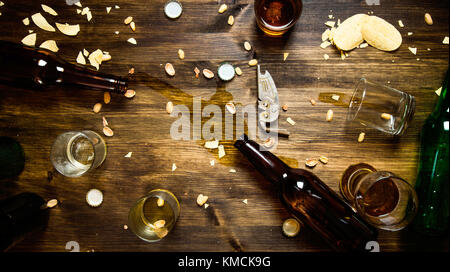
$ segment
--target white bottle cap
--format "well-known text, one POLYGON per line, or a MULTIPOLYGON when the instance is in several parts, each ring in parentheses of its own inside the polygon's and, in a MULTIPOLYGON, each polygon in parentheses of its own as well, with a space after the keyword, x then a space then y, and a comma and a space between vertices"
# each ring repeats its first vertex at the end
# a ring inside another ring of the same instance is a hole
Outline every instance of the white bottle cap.
POLYGON ((235 74, 235 70, 233 66, 229 63, 224 63, 220 65, 218 69, 218 75, 221 80, 228 81, 234 78, 235 74))
POLYGON ((175 19, 181 16, 182 12, 182 7, 181 3, 175 0, 170 0, 165 4, 164 9, 164 11, 167 17, 172 18, 170 19, 175 19))
POLYGON ((100 190, 96 189, 90 189, 86 195, 86 200, 89 206, 90 205, 92 207, 96 207, 100 206, 103 200, 103 194, 100 190))

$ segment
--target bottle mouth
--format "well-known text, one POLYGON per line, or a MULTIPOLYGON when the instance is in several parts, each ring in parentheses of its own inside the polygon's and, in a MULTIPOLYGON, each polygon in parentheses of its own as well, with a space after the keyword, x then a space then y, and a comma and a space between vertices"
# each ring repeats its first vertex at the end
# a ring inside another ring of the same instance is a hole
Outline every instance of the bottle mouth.
POLYGON ((241 146, 245 144, 249 140, 247 135, 245 134, 243 134, 235 141, 234 146, 239 149, 241 146))

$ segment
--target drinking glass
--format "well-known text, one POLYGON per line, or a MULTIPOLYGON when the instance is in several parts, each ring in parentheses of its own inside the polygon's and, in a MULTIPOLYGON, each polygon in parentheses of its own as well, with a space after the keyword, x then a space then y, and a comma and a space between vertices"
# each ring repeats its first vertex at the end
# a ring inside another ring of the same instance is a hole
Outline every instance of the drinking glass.
POLYGON ((283 34, 293 27, 299 18, 302 10, 302 0, 255 0, 254 4, 254 8, 256 20, 257 24, 261 30, 267 34, 274 36, 278 36, 283 34))
POLYGON ((388 134, 395 135, 399 135, 403 134, 412 118, 415 110, 415 98, 407 93, 382 85, 371 82, 362 77, 357 84, 350 101, 347 116, 347 121, 356 121, 366 126, 377 129, 388 134))
POLYGON ((91 170, 96 168, 102 164, 106 157, 107 150, 106 149, 106 144, 102 137, 96 132, 88 130, 82 131, 72 131, 61 134, 57 137, 52 147, 50 157, 52 163, 56 170, 63 175, 69 177, 79 177, 91 170))
POLYGON ((341 179, 340 186, 340 190, 345 199, 349 202, 362 218, 375 227, 383 230, 396 231, 400 230, 407 226, 413 219, 417 211, 418 203, 418 199, 415 190, 408 182, 392 173, 387 171, 378 171, 368 164, 360 163, 349 167, 344 173, 341 179))
POLYGON ((141 239, 147 242, 155 242, 160 240, 166 236, 173 228, 180 214, 180 205, 178 200, 172 192, 162 189, 156 189, 151 191, 145 196, 139 199, 130 210, 128 218, 128 224, 133 233, 141 239))

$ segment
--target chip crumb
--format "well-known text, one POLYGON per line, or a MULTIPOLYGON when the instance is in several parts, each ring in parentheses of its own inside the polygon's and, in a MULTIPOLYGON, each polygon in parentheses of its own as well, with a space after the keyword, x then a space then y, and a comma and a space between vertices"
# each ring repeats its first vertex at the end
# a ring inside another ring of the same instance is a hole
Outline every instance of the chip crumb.
POLYGON ((283 53, 283 60, 284 62, 287 58, 289 54, 290 53, 285 52, 287 53, 283 53))
POLYGON ((214 166, 215 164, 215 160, 211 160, 210 163, 211 166, 214 166))
POLYGON ((332 44, 328 41, 325 41, 321 43, 320 47, 323 49, 324 49, 332 44))
POLYGON ((335 26, 335 21, 328 21, 324 23, 326 24, 325 25, 329 26, 331 28, 335 26))
POLYGON ((290 124, 293 125, 295 125, 295 121, 293 120, 289 117, 285 120, 290 124))
POLYGON ((214 149, 218 148, 219 144, 219 141, 217 140, 214 140, 210 141, 206 141, 204 145, 205 148, 210 149, 214 149))
POLYGON ((134 38, 130 38, 126 41, 129 43, 136 45, 137 43, 136 39, 134 38))
POLYGON ((436 90, 435 92, 439 97, 440 95, 442 90, 442 86, 436 90))
POLYGON ((209 206, 209 204, 207 203, 206 204, 205 202, 204 207, 206 210, 209 206))
POLYGON ((134 74, 135 72, 135 68, 133 67, 131 68, 130 68, 128 73, 130 74, 134 74))
POLYGON ((409 47, 408 46, 409 51, 415 55, 416 55, 417 51, 417 48, 409 47))
POLYGON ((225 150, 223 145, 219 145, 218 148, 218 155, 219 159, 225 156, 226 155, 225 150))
POLYGON ((368 43, 364 43, 366 42, 362 43, 359 45, 359 48, 364 48, 368 47, 368 43))
POLYGON ((177 168, 176 164, 174 162, 172 165, 172 171, 175 171, 177 168))
POLYGON ((323 163, 323 164, 327 164, 329 160, 328 159, 326 156, 321 155, 319 158, 319 161, 323 163))
POLYGON ((328 54, 324 54, 323 56, 325 60, 328 60, 329 59, 329 55, 328 54))
POLYGON ((402 21, 403 20, 398 20, 398 24, 402 29, 404 26, 404 25, 402 21))
POLYGON ((22 20, 22 21, 24 25, 28 26, 30 22, 29 18, 27 17, 22 20))
POLYGON ((340 96, 338 95, 332 95, 332 97, 331 98, 336 101, 339 101, 340 96))
POLYGON ((131 158, 132 154, 132 152, 129 152, 123 157, 127 158, 131 158))
POLYGON ((197 198, 197 203, 200 207, 204 205, 208 199, 208 196, 201 194, 199 194, 197 198))
POLYGON ((232 173, 236 173, 236 170, 234 169, 230 169, 229 172, 232 173))
POLYGON ((449 42, 449 37, 447 36, 445 36, 442 42, 443 44, 447 44, 448 46, 449 42))
POLYGON ((247 205, 248 203, 248 199, 246 199, 242 200, 243 203, 247 205))
POLYGON ((113 7, 106 7, 106 11, 108 15, 109 14, 112 8, 113 7))
POLYGON ((128 229, 128 226, 127 225, 123 225, 123 229, 126 230, 128 229))
POLYGON ((408 32, 407 35, 409 36, 413 35, 413 32, 408 32))

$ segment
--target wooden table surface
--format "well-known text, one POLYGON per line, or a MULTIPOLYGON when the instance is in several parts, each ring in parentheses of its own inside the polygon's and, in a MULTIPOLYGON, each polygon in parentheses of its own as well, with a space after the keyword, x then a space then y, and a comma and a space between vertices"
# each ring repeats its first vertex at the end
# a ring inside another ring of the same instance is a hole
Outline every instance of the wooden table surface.
MULTIPOLYGON (((15 179, 0 181, 0 198, 26 191, 38 193, 46 199, 57 198, 61 204, 52 209, 47 228, 28 237, 14 247, 11 251, 66 251, 66 242, 76 241, 83 251, 330 251, 329 247, 311 230, 304 227, 298 237, 287 239, 281 233, 281 223, 290 216, 278 199, 274 189, 232 145, 233 141, 222 141, 227 155, 219 160, 216 151, 212 152, 202 146, 203 141, 189 140, 173 140, 170 135, 170 128, 175 119, 164 111, 167 101, 192 107, 194 97, 201 99, 202 107, 212 104, 220 106, 224 113, 224 104, 230 101, 243 105, 254 104, 257 95, 256 68, 246 64, 253 57, 258 59, 262 69, 270 72, 277 86, 281 103, 289 106, 288 111, 280 113, 280 127, 290 130, 290 139, 280 139, 275 153, 293 167, 305 168, 304 159, 324 155, 330 159, 327 165, 319 164, 312 171, 338 193, 338 182, 344 170, 353 163, 366 162, 378 169, 394 172, 414 185, 418 163, 420 129, 438 98, 434 91, 441 86, 449 61, 449 47, 441 42, 449 32, 449 1, 379 0, 380 4, 368 6, 364 0, 305 0, 301 17, 291 32, 280 38, 267 37, 256 28, 252 0, 181 0, 184 14, 176 20, 169 20, 163 13, 164 0, 107 0, 103 1, 81 0, 92 12, 93 18, 90 23, 63 0, 44 1, 60 14, 55 18, 40 9, 41 1, 3 0, 5 5, 0 8, 0 39, 18 42, 33 29, 37 34, 37 45, 48 39, 56 40, 63 58, 74 64, 78 52, 84 48, 91 52, 98 48, 111 53, 112 60, 101 65, 100 71, 125 76, 131 67, 135 67, 137 80, 130 83, 137 93, 133 100, 113 94, 112 101, 97 114, 92 111, 93 104, 103 101, 103 93, 91 90, 51 88, 47 91, 35 91, 0 85, 0 135, 12 137, 20 142, 26 154, 26 169, 15 179), (414 118, 403 137, 393 138, 367 128, 364 143, 356 142, 362 128, 350 126, 345 121, 346 108, 319 101, 319 95, 325 93, 350 94, 360 76, 411 93, 418 101, 414 118), (343 20, 355 13, 372 13, 394 24, 402 34, 403 44, 395 52, 384 52, 371 47, 353 50, 345 60, 341 60, 339 51, 331 47, 320 49, 321 35, 330 14, 343 20), (103 115, 116 134, 106 139, 108 150, 106 161, 97 169, 80 178, 68 178, 56 173, 49 159, 51 146, 57 135, 66 131, 88 129, 101 132, 103 115), (181 214, 173 231, 159 243, 144 243, 129 230, 124 230, 130 208, 136 200, 155 188, 169 189, 177 196, 181 204, 181 214), (58 22, 80 24, 81 30, 76 38, 44 31, 32 24, 25 26, 21 20, 37 12, 43 13, 50 23, 58 22), (218 79, 195 78, 193 67, 216 69, 224 60, 242 68, 244 74, 225 84, 218 79), (91 208, 86 204, 85 195, 90 188, 99 188, 104 194, 104 202, 99 208, 91 208), (196 205, 197 194, 209 195, 208 209, 196 205), (174 64, 176 75, 170 78, 165 74, 164 65, 167 61, 174 64), (137 28, 134 33, 122 21, 132 15, 137 28), (424 22, 424 12, 432 14, 434 23, 431 27, 424 22), (328 108, 334 111, 333 122, 324 121, 328 108), (243 47, 243 41, 250 41, 254 49, 250 54, 243 47), (221 3, 227 3, 229 8, 223 15, 217 12, 221 3), (177 50, 182 48, 186 56, 184 60, 178 59, 177 50), (227 25, 227 17, 234 14, 234 26, 227 25), (293 127, 284 120, 290 116, 296 123, 293 127), (137 46, 126 42, 131 36, 137 40, 137 46), (407 47, 417 47, 417 56, 411 53, 407 47), (310 97, 318 101, 315 107, 310 104, 310 97), (108 6, 114 7, 109 15, 105 12, 108 6), (404 27, 399 28, 397 20, 402 20, 404 27), (330 60, 324 60, 323 53, 330 55, 330 60), (131 159, 123 156, 132 151, 131 159), (283 53, 290 53, 284 62, 283 53), (178 168, 172 171, 173 162, 178 168)), ((397 232, 379 231, 380 251, 448 250, 448 236, 437 238, 424 237, 407 229, 397 232)))

